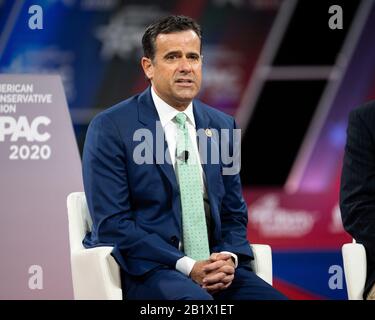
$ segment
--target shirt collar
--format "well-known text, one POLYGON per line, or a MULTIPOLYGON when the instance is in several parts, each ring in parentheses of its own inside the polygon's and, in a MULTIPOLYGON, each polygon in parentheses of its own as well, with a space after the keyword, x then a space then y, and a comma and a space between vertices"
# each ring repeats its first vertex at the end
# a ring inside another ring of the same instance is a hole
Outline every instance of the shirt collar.
MULTIPOLYGON (((172 121, 174 118, 180 111, 179 111, 168 104, 157 95, 152 86, 151 87, 151 95, 158 113, 162 127, 164 128, 168 122, 172 121)), ((188 120, 193 126, 195 129, 195 122, 193 110, 193 105, 191 101, 187 108, 183 111, 187 117, 188 120)))

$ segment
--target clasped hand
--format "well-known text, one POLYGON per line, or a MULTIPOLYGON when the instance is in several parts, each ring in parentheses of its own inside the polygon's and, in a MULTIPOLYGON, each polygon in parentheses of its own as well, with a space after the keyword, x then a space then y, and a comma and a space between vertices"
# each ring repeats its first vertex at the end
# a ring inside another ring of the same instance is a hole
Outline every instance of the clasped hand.
POLYGON ((233 261, 230 254, 218 253, 212 253, 208 260, 197 261, 194 266, 189 276, 202 287, 212 294, 224 289, 228 288, 231 284, 234 278, 234 274, 235 270, 233 261))

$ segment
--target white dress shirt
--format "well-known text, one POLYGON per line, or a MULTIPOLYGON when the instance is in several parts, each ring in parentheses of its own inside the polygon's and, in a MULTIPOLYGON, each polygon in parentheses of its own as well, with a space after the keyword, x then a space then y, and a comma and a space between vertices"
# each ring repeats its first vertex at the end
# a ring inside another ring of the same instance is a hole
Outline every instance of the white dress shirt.
MULTIPOLYGON (((180 111, 169 105, 158 96, 151 86, 151 92, 152 98, 158 113, 168 146, 170 157, 174 168, 175 166, 175 154, 177 139, 177 125, 173 120, 180 111)), ((196 129, 192 101, 184 111, 183 111, 187 118, 186 124, 192 145, 193 148, 196 155, 196 159, 200 159, 198 150, 196 129)), ((187 276, 189 276, 192 269, 196 261, 188 256, 185 256, 177 261, 176 265, 176 269, 187 276)), ((200 165, 203 198, 207 199, 207 196, 205 184, 205 176, 202 168, 200 165)), ((238 261, 236 254, 224 251, 221 253, 230 253, 235 260, 235 267, 237 267, 238 261)))

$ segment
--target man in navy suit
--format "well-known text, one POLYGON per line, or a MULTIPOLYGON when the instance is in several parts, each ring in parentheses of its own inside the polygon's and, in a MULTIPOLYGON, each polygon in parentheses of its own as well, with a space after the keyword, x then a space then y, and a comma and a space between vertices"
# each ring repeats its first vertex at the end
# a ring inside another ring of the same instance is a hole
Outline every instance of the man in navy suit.
POLYGON ((200 90, 202 77, 201 32, 199 25, 192 19, 182 16, 169 16, 148 27, 142 39, 144 54, 141 64, 151 86, 141 94, 132 97, 101 113, 92 120, 87 133, 83 157, 83 173, 86 196, 93 223, 92 232, 86 236, 84 243, 86 247, 109 245, 114 247, 112 254, 121 267, 124 297, 130 299, 285 299, 285 297, 257 276, 248 265, 253 255, 246 238, 247 224, 247 208, 243 198, 238 170, 230 171, 231 164, 226 161, 213 161, 212 155, 225 149, 235 154, 234 130, 236 126, 233 118, 194 99, 200 90), (202 183, 195 186, 200 189, 198 203, 202 208, 206 234, 208 254, 204 259, 196 260, 186 254, 183 234, 184 220, 182 213, 183 202, 181 181, 176 174, 177 161, 185 161, 194 156, 207 158, 198 165, 202 183), (179 128, 191 138, 192 151, 176 154, 179 128), (197 132, 202 132, 206 142, 198 147, 197 132), (175 120, 182 115, 186 121, 180 128, 175 120), (219 134, 224 129, 229 132, 228 139, 219 134), (222 148, 224 143, 229 144, 229 148, 222 148))
POLYGON ((364 299, 375 300, 375 102, 373 101, 353 110, 350 114, 347 132, 347 139, 341 179, 340 205, 343 222, 344 227, 353 237, 358 242, 363 244, 366 250, 367 262, 367 273, 366 286, 364 292, 364 299))

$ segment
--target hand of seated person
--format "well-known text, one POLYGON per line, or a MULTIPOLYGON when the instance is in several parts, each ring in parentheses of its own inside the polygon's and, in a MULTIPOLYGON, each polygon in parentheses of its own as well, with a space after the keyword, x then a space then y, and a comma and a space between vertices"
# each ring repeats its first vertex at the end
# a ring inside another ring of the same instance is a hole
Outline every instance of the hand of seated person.
POLYGON ((208 260, 200 261, 196 262, 191 272, 190 277, 199 284, 210 293, 214 293, 227 288, 230 286, 234 278, 234 263, 231 255, 227 254, 219 253, 213 253, 208 260))

